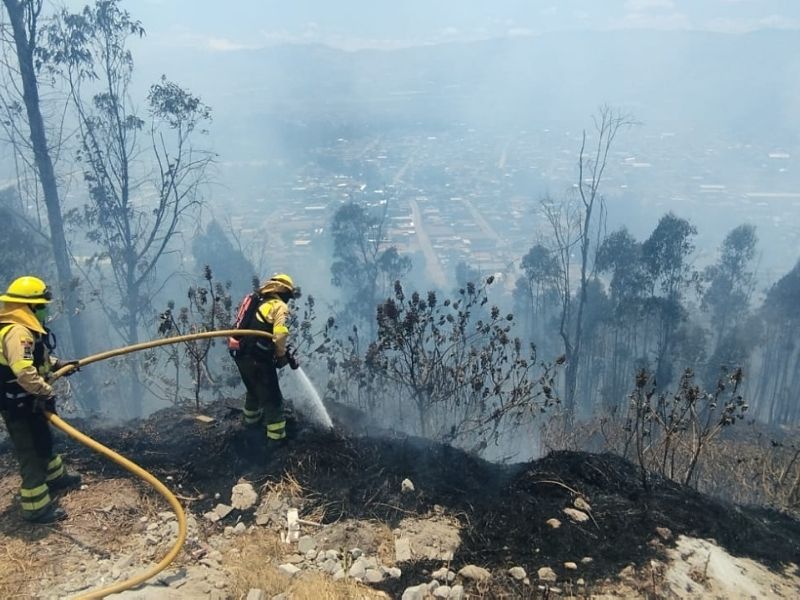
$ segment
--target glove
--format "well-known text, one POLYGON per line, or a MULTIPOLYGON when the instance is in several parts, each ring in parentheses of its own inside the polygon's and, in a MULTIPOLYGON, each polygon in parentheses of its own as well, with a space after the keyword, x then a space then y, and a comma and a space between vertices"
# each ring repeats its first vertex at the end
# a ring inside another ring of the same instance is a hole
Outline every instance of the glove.
POLYGON ((65 367, 72 367, 64 373, 63 377, 68 377, 81 370, 80 369, 79 360, 72 360, 70 361, 58 361, 55 366, 55 370, 59 370, 65 367))
POLYGON ((295 354, 293 353, 291 354, 287 354, 287 361, 289 365, 292 370, 297 370, 300 366, 300 364, 295 354))
POLYGON ((42 412, 46 411, 48 412, 55 413, 56 411, 55 404, 56 398, 54 394, 49 396, 35 396, 33 403, 33 412, 42 412))

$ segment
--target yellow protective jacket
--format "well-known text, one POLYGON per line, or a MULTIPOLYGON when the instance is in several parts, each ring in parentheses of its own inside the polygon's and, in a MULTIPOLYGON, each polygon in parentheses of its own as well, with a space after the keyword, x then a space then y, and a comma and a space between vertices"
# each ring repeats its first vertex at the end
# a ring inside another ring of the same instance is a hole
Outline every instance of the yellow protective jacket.
POLYGON ((19 392, 33 395, 52 396, 53 390, 43 376, 57 363, 57 359, 50 357, 41 337, 47 333, 28 306, 24 304, 6 302, 0 310, 0 373, 2 373, 2 384, 7 393, 19 392), (35 364, 34 355, 38 343, 43 351, 41 364, 35 364))
POLYGON ((257 339, 256 348, 268 349, 271 345, 276 361, 281 362, 286 357, 288 332, 287 322, 289 314, 288 307, 285 302, 276 296, 269 296, 262 301, 257 310, 254 317, 256 328, 273 334, 272 344, 262 338, 257 339))

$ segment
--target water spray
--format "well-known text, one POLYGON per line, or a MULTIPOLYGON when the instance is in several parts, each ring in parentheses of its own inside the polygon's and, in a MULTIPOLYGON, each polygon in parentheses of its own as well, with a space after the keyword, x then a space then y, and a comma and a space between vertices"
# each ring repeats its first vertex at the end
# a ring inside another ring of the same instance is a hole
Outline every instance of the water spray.
POLYGON ((331 418, 325 407, 319 394, 314 386, 302 368, 298 367, 294 371, 298 376, 300 382, 305 393, 301 396, 302 400, 295 403, 298 409, 320 425, 328 429, 333 429, 333 424, 331 418))

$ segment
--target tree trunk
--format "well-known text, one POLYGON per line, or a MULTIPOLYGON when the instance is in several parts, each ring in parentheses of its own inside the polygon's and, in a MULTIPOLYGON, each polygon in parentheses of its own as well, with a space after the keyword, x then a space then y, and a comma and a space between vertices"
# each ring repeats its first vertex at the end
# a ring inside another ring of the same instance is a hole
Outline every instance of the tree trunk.
MULTIPOLYGON (((46 204, 52 249, 59 281, 60 292, 64 302, 74 353, 80 358, 88 355, 85 331, 79 312, 66 242, 56 179, 52 160, 49 150, 40 103, 36 73, 34 67, 34 50, 36 41, 26 28, 26 2, 18 0, 3 0, 8 13, 13 32, 23 91, 23 101, 25 105, 35 163, 46 204)), ((98 407, 97 397, 91 376, 86 374, 82 377, 86 381, 85 400, 89 408, 94 409, 98 407)), ((35 28, 35 16, 32 20, 35 28)))

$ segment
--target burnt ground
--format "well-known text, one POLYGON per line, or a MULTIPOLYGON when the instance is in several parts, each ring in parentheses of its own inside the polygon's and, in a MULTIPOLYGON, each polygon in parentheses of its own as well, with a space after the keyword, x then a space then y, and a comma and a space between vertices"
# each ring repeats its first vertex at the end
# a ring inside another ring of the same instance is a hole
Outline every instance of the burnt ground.
MULTIPOLYGON (((146 420, 132 421, 121 427, 98 429, 90 423, 74 421, 75 426, 149 470, 182 494, 196 513, 215 506, 214 493, 226 499, 240 476, 261 483, 290 474, 304 487, 307 503, 324 508, 327 523, 342 518, 375 518, 393 527, 409 513, 425 514, 439 505, 462 522, 462 542, 452 562, 455 568, 472 563, 492 569, 518 565, 533 573, 546 564, 566 578, 562 563, 592 556, 593 560, 581 573, 590 580, 616 576, 627 564, 645 565, 653 558, 660 558, 673 539, 656 543, 656 527, 667 527, 673 533, 713 539, 733 555, 752 558, 775 569, 800 561, 800 521, 768 509, 736 506, 708 497, 670 481, 651 477, 649 492, 643 489, 637 467, 615 455, 560 451, 528 464, 502 465, 489 463, 448 446, 410 437, 368 437, 302 428, 285 444, 267 453, 261 433, 242 429, 236 412, 220 407, 212 411, 217 421, 208 425, 177 409, 165 409, 146 420), (579 495, 591 505, 591 521, 575 524, 563 512, 579 495), (402 479, 411 478, 417 490, 410 494, 400 494, 402 479), (555 532, 545 521, 555 517, 563 523, 555 532)), ((64 455, 79 470, 100 475, 121 473, 119 468, 78 445, 67 441, 64 455)), ((383 587, 392 593, 425 580, 422 572, 442 565, 422 561, 403 565, 403 578, 383 587)), ((240 515, 247 522, 253 516, 240 515)))

